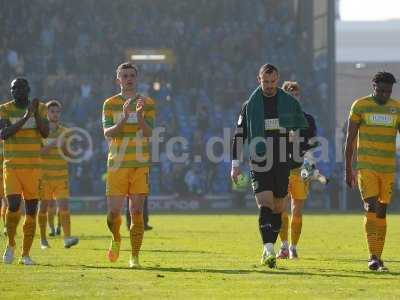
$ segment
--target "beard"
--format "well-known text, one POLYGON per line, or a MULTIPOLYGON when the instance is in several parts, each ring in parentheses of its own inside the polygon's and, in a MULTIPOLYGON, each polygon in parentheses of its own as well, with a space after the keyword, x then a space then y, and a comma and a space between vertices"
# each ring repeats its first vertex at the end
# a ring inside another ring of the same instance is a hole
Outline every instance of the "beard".
POLYGON ((264 95, 270 97, 275 95, 276 91, 276 89, 270 88, 272 89, 267 89, 264 91, 264 95))
POLYGON ((389 98, 384 98, 376 97, 376 101, 380 104, 382 105, 386 104, 389 100, 389 98))

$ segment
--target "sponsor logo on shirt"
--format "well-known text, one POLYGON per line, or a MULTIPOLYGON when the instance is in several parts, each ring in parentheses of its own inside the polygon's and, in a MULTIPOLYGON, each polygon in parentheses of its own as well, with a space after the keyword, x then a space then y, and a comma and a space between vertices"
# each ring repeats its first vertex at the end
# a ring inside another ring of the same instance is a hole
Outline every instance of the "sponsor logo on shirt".
MULTIPOLYGON (((36 128, 36 123, 34 117, 30 117, 25 123, 22 128, 23 129, 32 129, 36 128)), ((11 119, 10 117, 10 122, 13 124, 17 123, 18 121, 22 119, 23 118, 13 117, 11 119)))
POLYGON ((137 114, 136 112, 131 112, 129 115, 128 120, 127 118, 127 123, 132 124, 136 124, 138 123, 137 114))
MULTIPOLYGON (((136 124, 138 123, 137 114, 136 112, 131 112, 128 117, 127 122, 129 124, 136 124)), ((121 112, 117 113, 114 113, 113 115, 113 119, 114 123, 116 123, 120 121, 123 117, 123 113, 121 112)))
POLYGON ((389 114, 367 114, 366 123, 369 125, 373 125, 390 127, 394 127, 394 126, 396 123, 397 117, 389 114))
POLYGON ((273 118, 275 119, 265 119, 265 130, 278 130, 280 129, 279 120, 278 118, 273 118))

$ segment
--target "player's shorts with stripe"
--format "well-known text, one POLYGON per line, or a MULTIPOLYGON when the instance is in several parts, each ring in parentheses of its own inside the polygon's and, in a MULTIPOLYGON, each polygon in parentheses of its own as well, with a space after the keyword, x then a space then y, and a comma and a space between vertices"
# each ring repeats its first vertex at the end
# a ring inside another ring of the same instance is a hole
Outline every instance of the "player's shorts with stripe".
POLYGON ((363 200, 373 197, 377 197, 379 202, 386 204, 390 204, 392 195, 395 177, 395 173, 384 173, 371 170, 367 169, 359 169, 358 172, 358 183, 361 196, 363 200))
POLYGON ((126 168, 110 169, 107 171, 106 188, 106 196, 123 196, 135 194, 149 194, 149 167, 139 167, 137 168, 126 168))
POLYGON ((5 168, 3 172, 4 180, 4 191, 6 196, 11 195, 22 195, 23 199, 26 200, 39 199, 39 183, 41 176, 41 169, 25 169, 9 168, 5 168))
POLYGON ((69 198, 70 197, 69 188, 69 184, 68 180, 43 180, 43 178, 40 182, 40 199, 43 200, 64 200, 69 198))
POLYGON ((306 200, 308 196, 309 190, 309 181, 304 181, 301 176, 300 174, 301 170, 301 168, 295 168, 297 169, 293 169, 290 171, 289 182, 289 189, 288 189, 292 199, 301 200, 306 200))
POLYGON ((266 166, 266 161, 259 163, 253 162, 252 170, 250 171, 251 181, 252 187, 255 194, 260 193, 266 191, 272 191, 274 196, 274 197, 281 198, 285 197, 288 193, 288 189, 289 177, 290 171, 289 164, 285 162, 281 163, 274 163, 270 169, 265 171, 261 169, 266 166), (259 168, 253 168, 255 163, 259 168))

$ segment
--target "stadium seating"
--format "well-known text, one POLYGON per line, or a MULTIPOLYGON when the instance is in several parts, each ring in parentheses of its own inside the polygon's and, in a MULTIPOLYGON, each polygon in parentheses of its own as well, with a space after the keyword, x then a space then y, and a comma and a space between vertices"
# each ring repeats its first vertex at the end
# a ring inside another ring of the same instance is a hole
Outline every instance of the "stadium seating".
MULTIPOLYGON (((196 141, 193 136, 202 139, 204 147, 207 138, 211 136, 222 136, 223 128, 232 128, 242 104, 251 90, 256 86, 255 75, 261 63, 270 61, 280 66, 282 78, 290 79, 300 75, 305 97, 311 101, 322 97, 311 92, 315 90, 311 74, 299 74, 301 63, 294 46, 301 43, 301 34, 296 32, 295 17, 291 15, 286 1, 231 0, 209 1, 204 0, 176 1, 170 0, 138 1, 51 1, 39 0, 22 6, 17 2, 10 2, 0 10, 0 17, 4 26, 0 26, 0 94, 2 99, 8 99, 9 81, 17 75, 27 76, 33 88, 32 94, 46 99, 58 99, 64 104, 63 123, 82 127, 89 131, 96 146, 88 161, 71 167, 71 190, 74 195, 104 194, 104 184, 101 178, 106 168, 106 156, 107 146, 101 133, 101 113, 103 100, 117 91, 114 81, 115 67, 126 58, 125 50, 129 48, 171 48, 178 59, 173 67, 162 65, 140 65, 143 74, 139 88, 142 93, 150 95, 157 100, 157 125, 167 127, 167 136, 181 135, 189 140, 189 148, 184 150, 192 154, 196 141), (160 90, 154 90, 153 82, 160 82, 160 90), (21 24, 15 19, 15 14, 26 22, 21 24), (28 40, 33 47, 25 47, 28 40), (234 12, 241 11, 240 17, 234 12)), ((198 167, 205 172, 192 172, 196 182, 200 182, 201 194, 230 192, 229 163, 224 163, 212 168, 207 162, 197 165, 190 163, 178 165, 161 162, 155 164, 151 178, 152 193, 159 194, 193 191, 193 187, 182 179, 198 167)), ((317 64, 317 74, 324 74, 323 57, 317 64)))

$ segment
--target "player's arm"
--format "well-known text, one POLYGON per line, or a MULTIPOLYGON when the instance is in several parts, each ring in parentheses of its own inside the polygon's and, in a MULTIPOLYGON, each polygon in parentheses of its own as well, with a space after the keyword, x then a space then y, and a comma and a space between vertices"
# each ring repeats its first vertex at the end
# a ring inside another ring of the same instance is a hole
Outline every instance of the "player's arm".
POLYGON ((400 116, 398 116, 397 119, 397 127, 399 134, 400 132, 400 116))
POLYGON ((139 128, 141 129, 144 137, 151 137, 152 133, 152 127, 146 122, 145 117, 144 106, 145 108, 145 102, 143 98, 139 97, 137 101, 136 110, 137 115, 138 123, 139 128))
POLYGON ((349 119, 346 137, 345 152, 345 162, 346 178, 346 182, 349 187, 353 187, 355 184, 355 176, 353 172, 352 162, 353 162, 354 151, 356 144, 356 138, 358 134, 359 128, 359 123, 356 122, 349 119))
POLYGON ((300 130, 301 135, 304 139, 304 140, 300 145, 301 151, 301 155, 303 156, 305 152, 314 148, 319 147, 320 143, 316 141, 312 141, 312 139, 316 137, 317 133, 317 129, 315 120, 313 116, 308 114, 305 115, 308 123, 308 128, 300 130))
MULTIPOLYGON (((67 144, 67 141, 69 137, 68 134, 64 134, 64 131, 60 136, 49 143, 41 149, 41 154, 48 154, 51 149, 60 147, 63 154, 67 157, 72 158, 73 156, 68 150, 69 148, 67 144)), ((65 129, 63 130, 67 130, 69 129, 65 129)))
POLYGON ((33 106, 30 105, 27 109, 27 110, 23 117, 15 123, 13 124, 7 119, 0 119, 0 139, 5 140, 13 136, 24 126, 28 119, 32 116, 33 110, 33 106))
POLYGON ((306 115, 306 117, 308 124, 309 127, 305 129, 307 138, 310 139, 316 136, 317 134, 317 128, 315 120, 313 116, 311 115, 306 115))
POLYGON ((241 172, 240 169, 240 163, 243 158, 243 147, 244 143, 247 138, 246 111, 246 104, 243 106, 239 115, 238 121, 235 130, 232 143, 232 160, 231 177, 234 182, 237 183, 237 179, 241 172))
POLYGON ((33 99, 30 105, 31 106, 33 107, 33 114, 36 124, 38 130, 42 138, 47 138, 49 135, 50 130, 49 127, 49 123, 47 119, 44 115, 44 111, 40 111, 39 103, 40 103, 39 99, 35 98, 36 99, 33 99))
POLYGON ((349 187, 353 187, 356 183, 356 177, 354 173, 352 165, 354 153, 356 138, 358 134, 360 124, 362 119, 362 115, 359 109, 358 101, 355 101, 352 106, 350 112, 348 121, 348 125, 346 137, 345 152, 345 172, 346 182, 349 187))
POLYGON ((70 152, 69 151, 68 143, 67 140, 69 137, 68 138, 65 134, 64 137, 62 141, 61 142, 61 148, 62 152, 65 156, 69 158, 73 158, 73 154, 70 152))
POLYGON ((57 139, 55 139, 55 140, 46 145, 42 147, 40 153, 43 155, 48 154, 51 148, 57 147, 57 139))
POLYGON ((113 123, 111 110, 108 108, 108 104, 106 103, 104 104, 103 109, 103 131, 104 135, 106 138, 110 138, 114 137, 120 133, 124 125, 127 121, 129 117, 130 111, 131 113, 130 106, 130 101, 132 100, 129 100, 124 103, 123 107, 123 111, 122 118, 115 124, 113 123))

